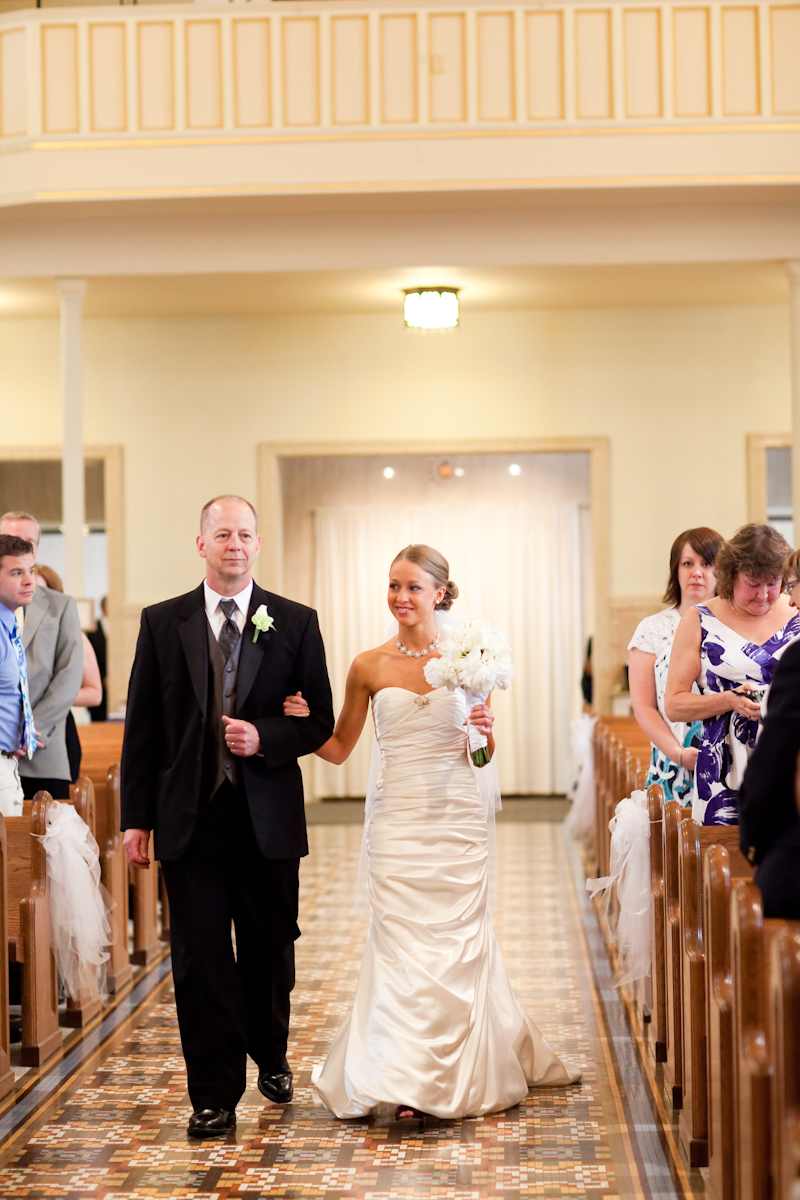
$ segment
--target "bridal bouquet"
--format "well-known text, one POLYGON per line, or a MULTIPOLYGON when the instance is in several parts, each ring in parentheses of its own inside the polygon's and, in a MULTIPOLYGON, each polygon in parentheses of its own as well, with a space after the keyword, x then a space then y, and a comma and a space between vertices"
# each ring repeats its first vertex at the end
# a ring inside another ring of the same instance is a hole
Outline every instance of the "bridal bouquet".
MULTIPOLYGON (((427 682, 434 688, 446 686, 451 692, 460 687, 465 695, 469 712, 476 705, 484 703, 494 688, 507 689, 516 673, 505 634, 494 629, 487 621, 474 620, 466 615, 460 622, 442 626, 438 648, 441 656, 425 664, 424 673, 427 682)), ((468 734, 473 763, 480 768, 489 762, 487 739, 468 724, 468 734)))

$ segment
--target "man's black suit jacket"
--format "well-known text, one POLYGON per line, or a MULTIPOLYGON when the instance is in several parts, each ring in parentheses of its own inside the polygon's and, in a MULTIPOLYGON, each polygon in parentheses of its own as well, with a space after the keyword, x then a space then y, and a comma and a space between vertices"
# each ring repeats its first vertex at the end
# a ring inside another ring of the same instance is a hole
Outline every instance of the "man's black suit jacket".
POLYGON ((795 775, 800 744, 800 641, 789 645, 778 664, 769 692, 767 713, 761 734, 747 766, 739 798, 740 842, 742 850, 754 864, 760 864, 773 846, 800 821, 795 800, 795 775))
MULTIPOLYGON (((167 861, 182 858, 192 835, 200 801, 208 692, 208 649, 204 589, 202 585, 192 592, 144 609, 129 687, 121 768, 121 828, 154 829, 156 858, 167 861)), ((333 732, 332 698, 319 626, 315 611, 254 586, 242 643, 238 673, 236 717, 251 722, 259 732, 263 755, 239 759, 241 779, 260 852, 268 859, 296 858, 308 854, 301 772, 296 759, 320 747, 333 732), (286 718, 282 711, 283 698, 300 690, 310 706, 309 718, 286 718), (252 614, 265 603, 275 627, 253 639, 252 614)))

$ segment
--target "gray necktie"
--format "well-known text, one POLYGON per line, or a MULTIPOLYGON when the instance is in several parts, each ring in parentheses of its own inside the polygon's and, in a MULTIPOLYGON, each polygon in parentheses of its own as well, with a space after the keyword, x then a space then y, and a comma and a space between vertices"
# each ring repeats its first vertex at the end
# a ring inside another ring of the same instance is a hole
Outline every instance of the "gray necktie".
POLYGON ((237 605, 233 599, 221 599, 218 606, 224 614, 226 619, 219 636, 218 643, 226 663, 241 636, 238 627, 232 617, 237 605))

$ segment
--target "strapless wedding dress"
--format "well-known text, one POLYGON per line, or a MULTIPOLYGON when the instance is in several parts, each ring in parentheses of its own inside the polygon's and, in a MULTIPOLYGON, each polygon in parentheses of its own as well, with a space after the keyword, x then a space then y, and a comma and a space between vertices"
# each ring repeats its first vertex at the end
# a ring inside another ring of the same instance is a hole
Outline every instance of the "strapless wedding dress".
POLYGON ((483 805, 466 751, 464 694, 440 689, 421 697, 400 687, 382 688, 372 700, 382 768, 366 834, 368 861, 367 889, 372 915, 352 1011, 337 1033, 322 1069, 314 1071, 314 1084, 323 1103, 341 1119, 366 1115, 382 1103, 407 1105, 443 1119, 505 1110, 526 1097, 529 1086, 569 1084, 581 1073, 559 1059, 516 1001, 488 914, 488 831, 483 805))

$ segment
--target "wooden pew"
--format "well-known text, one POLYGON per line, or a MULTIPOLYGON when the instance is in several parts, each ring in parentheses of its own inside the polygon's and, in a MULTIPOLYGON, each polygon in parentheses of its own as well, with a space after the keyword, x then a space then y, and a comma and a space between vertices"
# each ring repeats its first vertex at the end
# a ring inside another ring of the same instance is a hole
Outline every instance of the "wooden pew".
POLYGON ((6 818, 8 866, 8 944, 10 961, 20 964, 22 979, 22 1036, 21 1059, 24 1066, 40 1066, 62 1048, 62 1036, 59 1024, 57 998, 57 976, 54 956, 51 949, 48 883, 45 852, 41 842, 31 834, 45 835, 47 822, 47 808, 52 799, 47 792, 38 792, 32 802, 25 802, 22 816, 6 818))
MULTIPOLYGON (((158 929, 159 872, 155 864, 147 871, 131 870, 128 874, 130 889, 130 901, 125 903, 124 941, 127 949, 127 915, 129 910, 134 922, 134 942, 130 962, 136 965, 146 966, 157 958, 163 950, 158 929)), ((119 831, 118 775, 124 732, 124 722, 98 723, 79 728, 83 754, 82 769, 92 780, 98 795, 102 786, 104 793, 111 768, 116 767, 115 784, 116 791, 115 834, 119 831)), ((110 974, 109 989, 113 981, 117 990, 128 982, 123 966, 119 964, 119 952, 114 955, 115 969, 110 974)), ((101 831, 107 849, 110 845, 113 835, 107 824, 101 831)), ((109 849, 110 858, 124 854, 120 837, 117 845, 109 849)), ((115 877, 113 881, 118 891, 122 890, 115 877)), ((102 803, 98 807, 102 812, 107 812, 102 803)), ((111 867, 110 859, 105 861, 107 869, 111 867)), ((152 859, 152 837, 149 851, 152 859)), ((120 899, 112 892, 118 904, 120 899)), ((112 891, 104 879, 104 884, 112 891)))
POLYGON ((705 948, 708 1106, 708 1160, 709 1172, 707 1187, 712 1200, 733 1200, 735 1193, 735 1144, 736 1140, 734 1082, 733 1017, 733 992, 731 962, 731 921, 732 885, 736 878, 752 879, 753 869, 737 857, 733 862, 727 846, 716 843, 705 852, 703 864, 703 924, 705 948))
MULTIPOLYGON (((0 1099, 15 1089, 15 1077, 10 1062, 9 986, 9 968, 8 953, 0 957, 0 1099)), ((6 827, 4 818, 0 813, 0 945, 8 946, 8 896, 7 881, 8 861, 6 827)))
POLYGON ((652 1020, 651 1024, 656 1062, 666 1062, 668 1038, 666 979, 666 918, 664 864, 663 822, 664 794, 661 785, 653 784, 648 788, 648 801, 650 820, 650 871, 652 900, 651 915, 651 970, 652 1020))
MULTIPOLYGON (((82 989, 78 997, 67 997, 67 1008, 61 1016, 61 1024, 71 1028, 84 1028, 101 1011, 102 1002, 99 996, 94 996, 86 989, 82 989)), ((82 819, 96 838, 96 815, 94 787, 90 779, 82 775, 71 789, 71 802, 82 819)))
POLYGON ((679 872, 679 847, 678 834, 680 823, 691 818, 691 811, 671 800, 663 808, 662 837, 663 848, 665 928, 667 1055, 664 1064, 664 1080, 674 1108, 679 1109, 683 1106, 683 1045, 682 966, 683 960, 680 915, 679 872))
POLYGON ((771 935, 785 923, 764 921, 760 893, 754 882, 739 880, 732 887, 731 930, 731 959, 733 990, 733 1026, 735 1121, 735 1200, 772 1200, 769 1117, 772 1101, 772 1063, 768 1032, 768 994, 767 979, 768 945, 771 935))
POLYGON ((101 880, 114 903, 110 916, 114 932, 114 940, 109 948, 110 957, 107 966, 107 986, 110 993, 118 993, 133 978, 128 946, 129 896, 128 874, 120 829, 120 770, 118 762, 108 768, 103 794, 97 806, 96 819, 97 825, 96 836, 100 852, 101 880))
POLYGON ((772 1195, 777 1200, 789 1197, 792 1186, 797 1187, 800 1179, 800 922, 787 923, 772 940, 771 951, 769 993, 770 1040, 773 1054, 774 1072, 772 1095, 771 1132, 772 1195))
POLYGON ((707 1054, 706 958, 705 930, 703 924, 703 855, 711 846, 726 846, 734 872, 746 878, 750 875, 748 865, 738 848, 739 826, 700 826, 690 817, 680 822, 678 829, 678 873, 682 956, 681 973, 683 1106, 679 1117, 679 1133, 682 1146, 691 1166, 699 1167, 708 1165, 708 1077, 707 1054))
POLYGON ((134 944, 131 962, 141 966, 149 965, 161 954, 163 947, 159 938, 158 923, 159 871, 153 856, 153 838, 151 833, 149 845, 150 868, 146 870, 129 868, 129 876, 132 892, 132 911, 134 927, 134 944))

